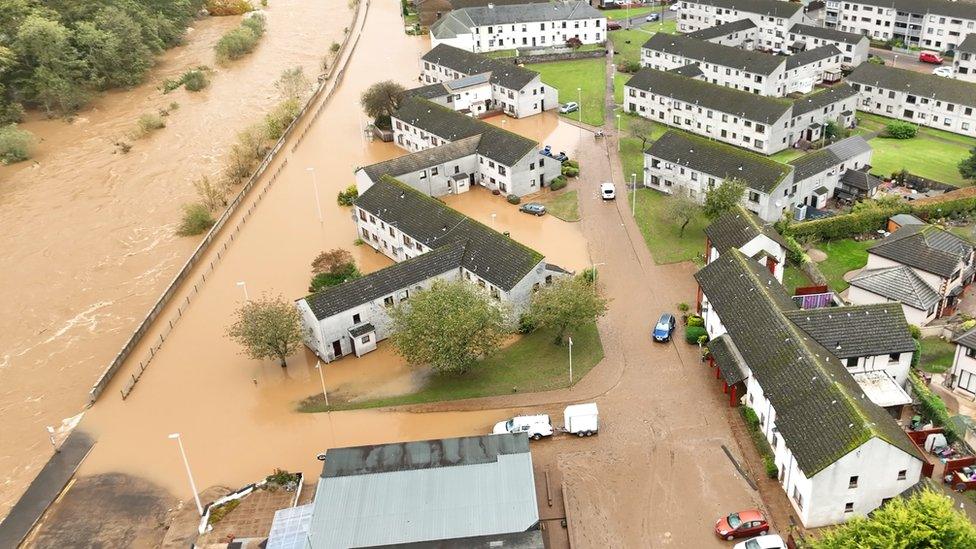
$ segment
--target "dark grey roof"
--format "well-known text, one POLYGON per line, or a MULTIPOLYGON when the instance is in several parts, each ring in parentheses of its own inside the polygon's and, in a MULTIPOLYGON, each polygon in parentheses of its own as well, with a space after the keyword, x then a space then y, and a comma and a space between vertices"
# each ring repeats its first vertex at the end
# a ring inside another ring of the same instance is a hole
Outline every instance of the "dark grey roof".
POLYGON ((383 177, 356 199, 356 206, 373 214, 388 224, 393 225, 418 242, 431 248, 449 247, 455 244, 461 244, 465 250, 460 262, 464 268, 500 288, 510 290, 536 267, 543 259, 542 254, 456 211, 435 198, 430 197, 390 177, 383 177))
POLYGON ((698 65, 694 63, 690 63, 673 69, 669 69, 668 72, 691 78, 696 78, 700 77, 704 74, 701 70, 698 65))
POLYGON ((776 425, 807 479, 814 475, 873 438, 879 438, 915 457, 919 457, 916 447, 888 413, 870 401, 838 358, 790 321, 784 313, 798 309, 782 287, 763 266, 744 256, 737 250, 731 250, 697 272, 695 276, 713 310, 717 313, 739 352, 776 412, 776 425))
POLYGON ((802 9, 802 5, 795 4, 776 0, 692 0, 697 4, 718 7, 746 12, 785 18, 790 18, 802 9))
POLYGON ((956 51, 961 52, 976 53, 976 33, 971 33, 966 36, 966 38, 956 47, 956 51))
POLYGON ((908 225, 901 228, 868 249, 869 253, 895 261, 899 263, 944 277, 950 277, 959 267, 959 262, 967 260, 972 251, 971 244, 957 236, 932 225, 908 225))
POLYGON ((976 107, 976 84, 950 78, 944 78, 931 74, 918 72, 870 63, 863 63, 852 72, 847 78, 848 82, 857 83, 863 86, 871 86, 905 92, 920 97, 932 98, 946 102, 972 107, 976 107))
POLYGON ((472 7, 481 7, 489 5, 487 4, 501 5, 518 4, 541 3, 547 3, 552 0, 448 0, 453 9, 458 9, 472 7))
POLYGON ((424 130, 450 142, 477 135, 482 135, 478 145, 478 153, 507 166, 512 166, 528 154, 536 151, 536 142, 524 137, 423 99, 408 96, 402 102, 392 117, 424 130))
POLYGON ((796 53, 787 58, 786 69, 789 70, 795 69, 801 66, 818 62, 841 54, 840 50, 835 45, 827 45, 816 48, 796 53))
POLYGON ((674 72, 644 68, 635 74, 625 85, 645 91, 718 111, 769 124, 775 123, 791 109, 791 101, 755 94, 680 75, 674 72))
POLYGON ((870 145, 860 136, 853 136, 831 144, 824 148, 794 159, 789 163, 795 167, 794 181, 801 181, 818 174, 871 150, 870 145))
POLYGON ((419 97, 425 99, 432 100, 436 98, 445 96, 450 93, 445 87, 444 83, 435 83, 428 85, 419 87, 408 90, 404 93, 404 97, 419 97))
POLYGON ((968 2, 961 2, 941 0, 857 0, 855 3, 895 9, 899 11, 924 15, 928 14, 972 19, 976 19, 976 5, 968 2))
POLYGON ((503 5, 468 7, 453 10, 431 25, 430 32, 435 38, 452 38, 479 26, 547 21, 559 21, 589 19, 603 19, 604 15, 582 0, 569 0, 564 2, 513 4, 503 5))
POLYGON ((863 170, 858 170, 848 169, 840 180, 844 184, 867 192, 873 190, 882 183, 881 179, 863 170))
POLYGON ((721 215, 704 229, 711 245, 721 254, 730 249, 738 249, 760 235, 765 235, 785 248, 786 244, 783 238, 772 225, 759 219, 756 215, 744 208, 741 204, 737 204, 732 210, 721 215))
POLYGON ((901 305, 894 303, 877 304, 788 311, 783 314, 821 345, 828 349, 839 358, 874 356, 905 352, 913 352, 915 348, 901 305))
POLYGON ((673 163, 723 179, 735 178, 740 180, 750 188, 768 193, 775 189, 790 172, 790 167, 763 156, 728 145, 680 132, 669 131, 650 146, 646 152, 651 155, 673 163))
POLYGON ((903 213, 892 215, 889 219, 900 226, 909 225, 923 225, 926 223, 917 217, 911 214, 903 213))
POLYGON ((972 329, 964 333, 952 341, 958 344, 962 345, 969 348, 976 349, 976 329, 972 329))
POLYGON ((941 300, 940 295, 923 280, 911 267, 901 265, 897 266, 863 270, 850 280, 850 285, 889 299, 902 303, 918 310, 927 311, 941 300))
MULTIPOLYGON (((778 56, 755 51, 748 51, 693 38, 688 36, 657 33, 643 44, 643 48, 679 56, 698 61, 716 64, 743 70, 768 76, 784 65, 786 57, 778 56)), ((776 3, 787 4, 783 2, 776 3)))
POLYGON ((421 60, 446 67, 464 75, 472 75, 486 73, 491 73, 491 82, 509 89, 520 90, 539 76, 537 72, 517 66, 510 60, 502 60, 496 59, 444 44, 439 44, 424 55, 421 60))
POLYGON ((527 434, 486 435, 408 442, 403 442, 342 448, 327 449, 321 477, 329 478, 447 467, 465 466, 497 462, 499 455, 529 453, 527 434))
POLYGON ((751 19, 745 18, 736 21, 701 29, 686 35, 690 37, 701 40, 709 40, 730 35, 734 33, 748 30, 756 27, 755 23, 753 23, 751 19))
POLYGON ((353 337, 358 337, 375 331, 375 328, 373 324, 367 322, 365 323, 354 326, 347 331, 353 337))
POLYGON ((454 243, 404 261, 400 262, 362 277, 327 288, 304 298, 318 320, 325 319, 358 306, 389 295, 405 288, 409 288, 433 277, 460 268, 466 250, 462 243, 454 243))
POLYGON ((811 93, 805 95, 795 100, 793 104, 793 115, 794 117, 823 108, 838 102, 852 97, 856 97, 857 93, 848 83, 843 83, 832 87, 819 89, 811 93))
POLYGON ((748 367, 729 336, 726 333, 717 338, 708 342, 707 346, 723 377, 729 385, 733 385, 748 378, 747 371, 748 367))
POLYGON ((395 177, 414 172, 477 153, 482 135, 475 136, 459 139, 446 144, 434 147, 374 164, 361 168, 369 177, 372 181, 376 181, 385 174, 395 177))
POLYGON ((868 37, 860 34, 841 31, 836 29, 809 25, 798 23, 792 26, 789 32, 804 36, 808 36, 847 44, 856 45, 862 40, 868 40, 868 37))

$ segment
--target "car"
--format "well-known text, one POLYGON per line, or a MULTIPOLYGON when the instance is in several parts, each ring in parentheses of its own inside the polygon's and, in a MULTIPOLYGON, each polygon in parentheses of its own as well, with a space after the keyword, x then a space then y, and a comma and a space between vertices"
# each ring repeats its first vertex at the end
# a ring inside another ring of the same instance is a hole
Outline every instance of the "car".
POLYGON ((940 66, 931 71, 934 75, 947 78, 954 78, 954 73, 952 67, 946 66, 940 66))
POLYGON ((656 13, 650 13, 645 19, 646 22, 655 22, 659 20, 660 19, 660 15, 656 13))
POLYGON ((661 342, 666 342, 670 341, 676 325, 675 317, 669 313, 663 313, 654 328, 652 334, 654 341, 661 342))
POLYGON ((607 23, 607 29, 610 31, 619 30, 622 28, 621 24, 616 22, 611 21, 607 23))
POLYGON ((564 163, 569 160, 568 154, 567 156, 566 153, 561 151, 559 154, 555 155, 550 155, 552 158, 560 162, 560 163, 564 163))
POLYGON ((579 104, 576 102, 569 102, 559 107, 559 112, 564 114, 569 113, 575 112, 575 111, 579 110, 579 104))
POLYGON ((669 8, 670 11, 674 11, 675 12, 680 11, 680 7, 677 3, 673 3, 669 8))
POLYGON ((550 418, 547 414, 538 415, 516 416, 506 421, 496 423, 493 428, 492 434, 516 433, 525 432, 533 440, 538 440, 544 437, 551 436, 554 432, 550 418))
POLYGON ((943 62, 943 58, 938 54, 934 52, 926 51, 922 51, 919 55, 919 61, 921 62, 941 65, 943 62))
POLYGON ((545 145, 545 147, 539 151, 539 154, 549 157, 553 156, 552 155, 551 150, 551 146, 549 145, 545 145))
POLYGON ((607 182, 603 182, 600 187, 600 193, 603 200, 615 200, 615 187, 613 183, 607 182))
POLYGON ((736 538, 740 538, 766 534, 769 530, 769 526, 764 516, 760 510, 752 509, 732 513, 719 519, 715 524, 715 531, 718 536, 730 541, 736 538))
POLYGON ((774 534, 768 534, 752 538, 734 545, 732 549, 786 549, 787 546, 783 539, 778 535, 774 534))
POLYGON ((522 212, 532 214, 538 216, 545 215, 546 209, 543 204, 537 203, 532 202, 521 205, 519 209, 522 212))

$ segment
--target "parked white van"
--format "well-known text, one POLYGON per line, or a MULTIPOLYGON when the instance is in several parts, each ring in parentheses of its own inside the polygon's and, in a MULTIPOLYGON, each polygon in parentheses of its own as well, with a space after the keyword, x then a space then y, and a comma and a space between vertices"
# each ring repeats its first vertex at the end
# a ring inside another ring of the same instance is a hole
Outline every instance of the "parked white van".
POLYGON ((536 440, 553 435, 553 429, 549 415, 532 415, 530 416, 517 416, 505 421, 496 423, 491 433, 496 434, 526 432, 531 439, 536 440))

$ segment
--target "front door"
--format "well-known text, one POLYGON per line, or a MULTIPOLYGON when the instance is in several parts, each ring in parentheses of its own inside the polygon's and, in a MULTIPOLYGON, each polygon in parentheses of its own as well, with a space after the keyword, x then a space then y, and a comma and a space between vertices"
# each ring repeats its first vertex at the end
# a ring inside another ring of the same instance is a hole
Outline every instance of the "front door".
POLYGON ((342 356, 341 340, 337 340, 332 342, 333 352, 333 353, 336 359, 342 356))
POLYGON ((533 36, 532 39, 532 45, 533 47, 536 46, 536 37, 533 36))

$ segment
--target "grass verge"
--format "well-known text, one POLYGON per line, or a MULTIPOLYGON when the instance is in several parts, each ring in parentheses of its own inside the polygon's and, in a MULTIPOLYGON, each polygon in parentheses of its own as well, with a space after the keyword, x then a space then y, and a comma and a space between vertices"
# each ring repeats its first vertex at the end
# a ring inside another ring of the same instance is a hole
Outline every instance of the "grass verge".
MULTIPOLYGON (((547 330, 540 330, 524 336, 489 359, 481 362, 476 368, 462 376, 432 376, 424 388, 414 393, 368 400, 333 403, 327 408, 320 394, 301 401, 298 409, 302 412, 316 412, 383 407, 484 397, 521 392, 538 392, 564 388, 570 385, 568 377, 568 346, 553 344, 554 332, 547 330)), ((603 359, 604 351, 595 323, 583 328, 573 335, 573 365, 574 381, 579 381, 597 364, 603 359)))
POLYGON ((651 189, 639 188, 637 192, 636 205, 637 223, 647 246, 657 264, 665 264, 683 261, 695 260, 703 253, 705 240, 704 229, 709 222, 703 215, 699 215, 690 221, 683 234, 679 235, 680 226, 668 217, 668 207, 672 197, 651 189))
POLYGON ((574 190, 558 193, 554 193, 547 196, 541 203, 545 205, 548 213, 564 221, 571 222, 575 222, 581 219, 578 206, 578 192, 574 190))
POLYGON ((823 243, 819 248, 827 255, 827 259, 816 265, 827 279, 829 287, 838 293, 844 290, 850 285, 842 278, 847 272, 864 267, 868 260, 867 248, 873 245, 876 241, 855 241, 851 239, 843 239, 823 243))
POLYGON ((929 337, 921 339, 921 353, 918 367, 924 371, 931 373, 945 373, 952 365, 955 352, 955 344, 943 340, 937 337, 929 337))
POLYGON ((529 65, 528 68, 541 74, 542 81, 558 89, 560 103, 577 102, 581 104, 582 113, 576 112, 560 115, 575 120, 582 118, 582 122, 594 126, 602 126, 604 121, 605 101, 606 63, 605 59, 580 59, 576 60, 562 61, 529 65))

